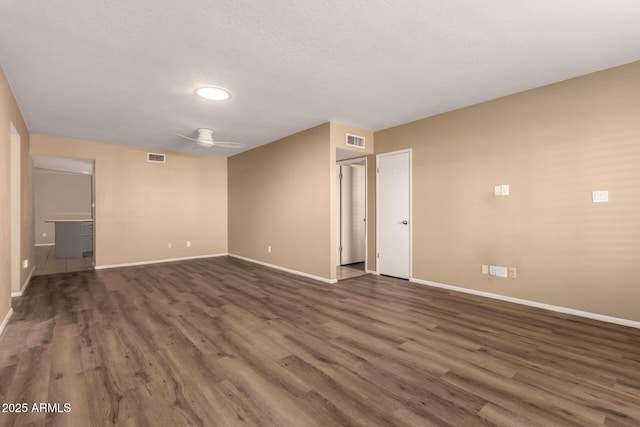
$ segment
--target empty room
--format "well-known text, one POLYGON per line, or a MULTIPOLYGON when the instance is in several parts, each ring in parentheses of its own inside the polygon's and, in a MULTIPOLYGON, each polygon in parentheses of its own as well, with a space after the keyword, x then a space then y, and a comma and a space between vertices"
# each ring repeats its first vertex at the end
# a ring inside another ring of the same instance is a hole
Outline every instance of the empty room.
POLYGON ((640 426, 640 3, 632 0, 513 2, 504 0, 472 1, 268 2, 216 0, 111 2, 6 0, 0 3, 0 426, 640 426))

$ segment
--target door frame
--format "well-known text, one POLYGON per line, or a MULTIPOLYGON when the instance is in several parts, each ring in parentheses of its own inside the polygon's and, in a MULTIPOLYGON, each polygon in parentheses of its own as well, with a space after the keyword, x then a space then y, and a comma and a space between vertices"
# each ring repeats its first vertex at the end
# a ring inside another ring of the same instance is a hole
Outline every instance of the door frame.
POLYGON ((379 213, 380 201, 379 192, 380 188, 379 181, 379 161, 381 157, 385 157, 407 153, 409 156, 409 164, 408 168, 409 180, 409 217, 408 221, 409 231, 409 281, 413 278, 412 272, 413 248, 413 206, 412 199, 413 195, 412 174, 412 148, 393 151, 379 154, 376 154, 376 258, 376 274, 380 275, 380 264, 379 260, 380 244, 379 233, 380 225, 380 217, 379 213))
MULTIPOLYGON (((345 164, 357 163, 364 162, 365 172, 365 241, 365 271, 368 271, 368 229, 369 215, 368 192, 369 187, 368 170, 368 159, 365 155, 365 157, 358 157, 351 159, 339 161, 336 162, 336 166, 341 166, 345 164)), ((341 218, 336 218, 336 223, 337 231, 341 232, 341 218)), ((339 208, 341 216, 341 205, 339 208)), ((339 262, 337 266, 340 266, 339 262)), ((338 194, 341 196, 341 193, 338 194)))
POLYGON ((21 277, 23 268, 22 268, 22 138, 12 122, 10 120, 9 145, 9 197, 9 218, 10 222, 9 245, 10 267, 9 271, 11 296, 13 297, 22 295, 22 287, 21 277))

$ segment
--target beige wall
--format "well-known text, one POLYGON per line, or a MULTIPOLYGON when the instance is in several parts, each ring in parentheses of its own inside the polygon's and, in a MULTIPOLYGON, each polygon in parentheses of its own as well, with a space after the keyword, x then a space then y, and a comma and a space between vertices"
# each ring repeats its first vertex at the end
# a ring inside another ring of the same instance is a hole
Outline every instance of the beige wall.
POLYGON ((366 156, 366 155, 374 153, 374 132, 332 121, 330 123, 330 133, 331 143, 334 148, 338 148, 348 150, 352 152, 354 157, 366 156), (346 138, 347 134, 360 136, 365 138, 365 148, 360 148, 352 147, 346 145, 346 138))
POLYGON ((421 279, 612 316, 640 321, 640 262, 640 62, 630 64, 374 133, 377 154, 407 148, 413 148, 413 277, 421 279), (518 279, 502 279, 481 275, 481 263, 517 267, 518 279), (592 204, 592 190, 609 190, 609 204, 592 204), (510 184, 510 196, 494 197, 492 188, 499 184, 510 184))
POLYGON ((146 162, 146 149, 39 135, 31 135, 31 153, 45 155, 95 160, 95 224, 96 266, 102 266, 227 253, 227 159, 213 156, 199 156, 167 151, 167 164, 158 164, 146 162), (191 241, 192 247, 186 247, 186 241, 191 241))
POLYGON ((331 232, 332 208, 330 181, 335 173, 335 150, 330 150, 330 125, 326 123, 249 151, 228 158, 229 178, 229 253, 327 279, 335 277, 335 264, 331 264, 329 256, 334 249, 335 237, 331 232), (267 250, 269 245, 272 249, 271 254, 267 250))
POLYGON ((83 174, 58 172, 54 171, 34 169, 34 205, 35 227, 35 244, 53 244, 55 240, 55 224, 44 221, 54 219, 85 219, 92 218, 92 176, 83 174))
POLYGON ((33 225, 31 164, 29 154, 29 134, 8 82, 0 66, 0 323, 4 320, 11 306, 11 292, 18 292, 22 284, 26 281, 35 258, 33 247, 33 225), (21 219, 19 249, 19 261, 28 260, 30 268, 25 269, 19 266, 20 278, 12 288, 11 281, 11 214, 12 208, 16 210, 21 219), (13 206, 11 202, 11 122, 19 135, 19 145, 20 171, 20 207, 13 206))

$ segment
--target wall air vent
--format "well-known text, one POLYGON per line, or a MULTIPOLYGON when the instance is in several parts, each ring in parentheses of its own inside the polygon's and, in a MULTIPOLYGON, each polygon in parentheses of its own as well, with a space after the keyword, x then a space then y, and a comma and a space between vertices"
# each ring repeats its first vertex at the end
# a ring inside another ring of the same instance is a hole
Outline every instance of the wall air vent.
POLYGON ((151 153, 147 153, 147 160, 148 162, 159 163, 166 163, 166 158, 165 154, 151 153))
POLYGON ((351 147, 364 148, 365 148, 365 138, 360 136, 350 134, 346 134, 346 145, 351 147))

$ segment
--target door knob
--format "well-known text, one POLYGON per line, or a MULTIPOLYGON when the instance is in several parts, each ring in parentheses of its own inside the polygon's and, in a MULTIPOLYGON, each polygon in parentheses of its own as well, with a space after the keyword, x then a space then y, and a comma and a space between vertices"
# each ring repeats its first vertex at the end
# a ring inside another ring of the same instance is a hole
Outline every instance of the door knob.
POLYGON ((407 225, 408 223, 408 221, 407 220, 403 220, 402 223, 402 224, 407 225))

